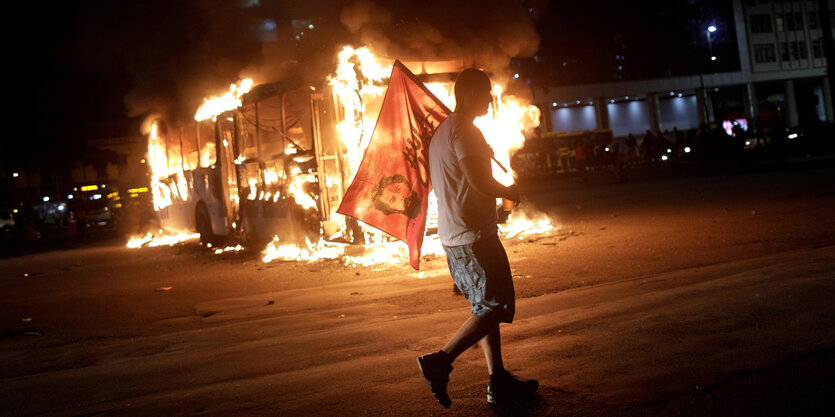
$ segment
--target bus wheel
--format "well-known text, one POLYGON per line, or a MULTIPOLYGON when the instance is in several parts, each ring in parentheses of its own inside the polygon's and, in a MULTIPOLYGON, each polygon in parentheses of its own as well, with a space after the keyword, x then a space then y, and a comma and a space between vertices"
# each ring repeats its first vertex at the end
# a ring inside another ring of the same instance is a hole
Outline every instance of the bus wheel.
POLYGON ((195 222, 197 231, 200 235, 200 241, 202 245, 214 244, 217 240, 212 231, 211 221, 205 205, 201 204, 197 207, 195 218, 195 222))

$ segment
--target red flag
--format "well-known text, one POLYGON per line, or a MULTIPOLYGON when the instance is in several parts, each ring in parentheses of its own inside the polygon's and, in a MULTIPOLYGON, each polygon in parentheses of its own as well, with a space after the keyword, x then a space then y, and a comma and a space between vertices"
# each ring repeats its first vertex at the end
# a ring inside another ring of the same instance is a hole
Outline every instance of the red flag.
POLYGON ((428 159, 429 142, 437 127, 452 112, 425 87, 422 82, 399 61, 395 61, 387 89, 374 131, 355 177, 345 194, 337 212, 357 219, 406 242, 409 248, 410 266, 419 270, 420 253, 425 230, 429 193, 431 189, 428 159))

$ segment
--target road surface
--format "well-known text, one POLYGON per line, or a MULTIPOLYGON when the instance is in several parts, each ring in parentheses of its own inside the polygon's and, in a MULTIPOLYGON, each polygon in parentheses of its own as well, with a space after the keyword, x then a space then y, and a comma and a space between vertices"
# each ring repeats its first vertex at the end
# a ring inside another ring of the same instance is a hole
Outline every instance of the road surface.
POLYGON ((454 404, 448 411, 435 403, 415 364, 415 356, 440 348, 469 314, 462 296, 454 293, 443 257, 428 259, 419 273, 406 266, 344 267, 339 261, 262 263, 257 252, 214 254, 193 243, 157 248, 130 249, 114 244, 0 259, 0 415, 91 416, 161 415, 172 416, 297 416, 370 415, 392 416, 555 415, 834 415, 835 392, 835 167, 821 163, 780 170, 683 178, 663 178, 631 184, 576 186, 550 182, 528 187, 528 206, 547 214, 559 228, 549 235, 506 241, 518 297, 516 322, 503 328, 505 362, 511 371, 540 381, 539 399, 491 409, 485 402, 486 371, 480 351, 471 348, 456 361, 449 389, 454 404))

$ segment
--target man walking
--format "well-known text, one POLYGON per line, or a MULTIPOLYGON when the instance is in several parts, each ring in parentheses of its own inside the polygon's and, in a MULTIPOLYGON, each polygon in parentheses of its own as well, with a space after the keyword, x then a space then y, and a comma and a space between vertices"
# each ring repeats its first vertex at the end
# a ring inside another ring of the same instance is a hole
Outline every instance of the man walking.
POLYGON ((487 388, 487 401, 492 404, 529 398, 538 387, 538 381, 521 381, 504 369, 501 353, 500 323, 511 323, 515 312, 515 297, 510 268, 506 254, 498 236, 496 206, 496 198, 501 197, 518 204, 520 197, 518 185, 504 186, 492 178, 491 167, 492 150, 473 121, 476 117, 486 114, 492 101, 491 84, 488 76, 478 69, 470 68, 461 72, 455 82, 456 109, 436 130, 429 147, 430 175, 439 206, 438 232, 446 253, 449 269, 456 285, 472 306, 472 315, 440 351, 417 358, 419 368, 426 379, 435 398, 446 408, 452 404, 446 391, 453 360, 478 341, 484 353, 490 378, 487 388))

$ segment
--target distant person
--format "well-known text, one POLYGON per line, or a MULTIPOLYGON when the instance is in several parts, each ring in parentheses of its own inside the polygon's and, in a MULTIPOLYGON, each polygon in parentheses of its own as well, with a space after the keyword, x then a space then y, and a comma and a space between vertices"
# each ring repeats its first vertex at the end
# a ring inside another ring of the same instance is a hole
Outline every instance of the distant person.
POLYGON ((677 152, 684 148, 685 137, 683 132, 678 130, 676 126, 675 128, 674 126, 673 133, 674 146, 677 152))
POLYGON ((473 124, 474 118, 486 114, 492 100, 490 79, 484 72, 472 68, 463 70, 457 77, 454 87, 457 108, 435 131, 429 149, 429 161, 432 183, 438 202, 438 233, 446 255, 450 272, 456 285, 472 306, 472 314, 455 335, 440 351, 418 357, 418 365, 436 399, 445 407, 452 405, 446 389, 453 361, 463 352, 478 342, 484 353, 490 378, 487 387, 487 403, 502 403, 531 397, 538 387, 536 380, 521 380, 509 373, 504 367, 501 354, 500 323, 511 323, 515 313, 515 297, 508 257, 498 237, 496 206, 496 198, 501 197, 517 204, 521 200, 518 185, 505 186, 496 181, 491 174, 491 159, 493 152, 480 131, 473 124))
POLYGON ((663 132, 659 132, 656 138, 654 155, 658 158, 667 153, 667 149, 669 149, 670 145, 670 131, 665 131, 663 132))
POLYGON ((637 159, 638 155, 637 141, 632 133, 629 133, 624 143, 626 148, 626 159, 627 163, 633 163, 637 159))
POLYGON ((655 153, 657 138, 650 130, 646 130, 645 134, 640 145, 640 151, 643 158, 645 162, 652 163, 656 157, 655 153))
POLYGON ((575 161, 574 163, 579 174, 581 182, 587 182, 586 173, 586 165, 587 161, 586 152, 583 146, 583 142, 582 137, 576 139, 574 146, 574 155, 575 161))
POLYGON ((616 183, 626 183, 628 179, 627 163, 624 159, 625 156, 620 143, 614 143, 612 146, 613 170, 615 177, 616 183))
POLYGON ((560 165, 564 173, 570 173, 571 169, 569 161, 570 161, 570 150, 567 144, 563 144, 558 149, 560 165))

